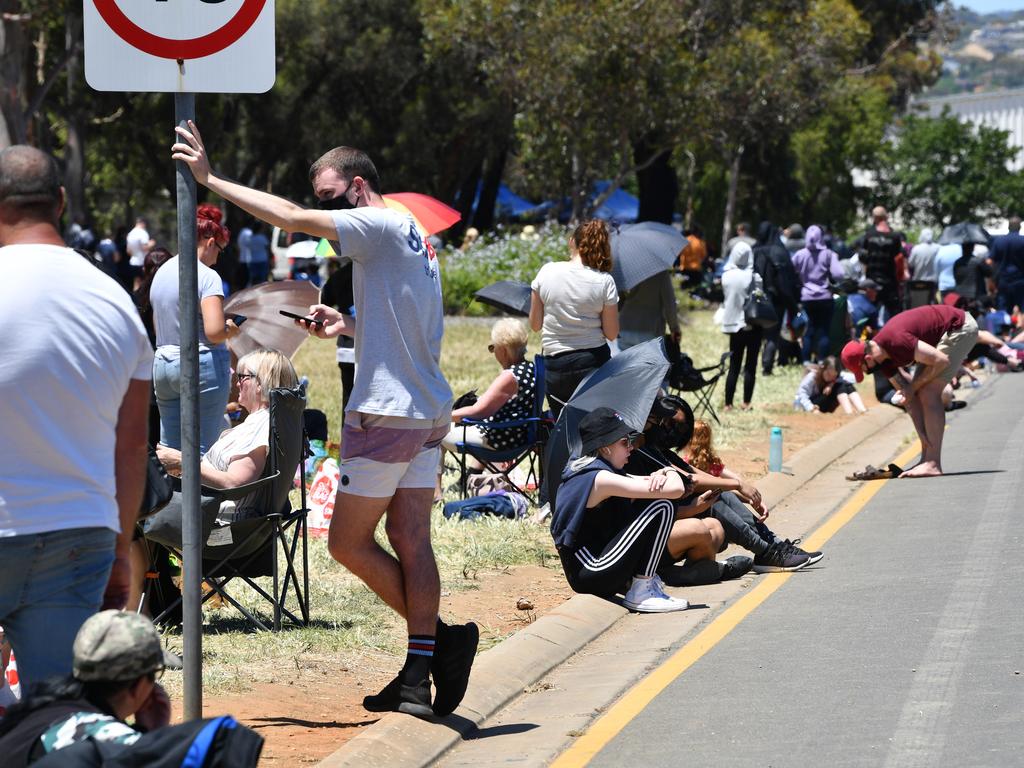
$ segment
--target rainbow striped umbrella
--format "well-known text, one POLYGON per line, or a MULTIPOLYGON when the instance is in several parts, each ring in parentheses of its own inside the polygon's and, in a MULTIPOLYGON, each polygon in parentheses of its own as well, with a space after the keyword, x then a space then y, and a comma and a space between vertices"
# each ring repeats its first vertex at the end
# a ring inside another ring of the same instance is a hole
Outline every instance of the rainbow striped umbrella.
POLYGON ((383 194, 384 203, 389 208, 412 215, 417 223, 422 234, 428 236, 447 229, 461 219, 461 214, 456 210, 429 195, 411 192, 383 194))

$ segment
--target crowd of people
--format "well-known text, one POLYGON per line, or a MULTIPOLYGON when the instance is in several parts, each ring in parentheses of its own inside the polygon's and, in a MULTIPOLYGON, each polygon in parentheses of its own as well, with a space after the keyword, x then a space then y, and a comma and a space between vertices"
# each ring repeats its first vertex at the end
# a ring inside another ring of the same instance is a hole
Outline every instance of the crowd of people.
MULTIPOLYGON (((0 557, 4 564, 0 617, 29 695, 0 725, 0 740, 29 760, 88 737, 132 744, 143 731, 168 727, 169 705, 155 677, 175 664, 146 617, 122 611, 137 606, 149 558, 142 546, 157 527, 164 545, 181 547, 181 498, 139 526, 148 445, 172 473, 181 469, 179 256, 155 244, 141 218, 120 244, 109 237, 89 246, 89 228, 59 231, 64 195, 53 157, 21 145, 0 152, 0 263, 9 277, 0 287, 0 320, 8 342, 0 362, 0 557), (40 261, 51 277, 44 286, 36 278, 40 261), (51 461, 54 442, 62 446, 62 462, 51 461)), ((359 149, 335 147, 314 163, 308 173, 319 208, 309 209, 216 175, 197 127, 178 128, 172 158, 187 163, 197 182, 260 222, 244 228, 237 240, 251 281, 267 279, 266 226, 331 240, 351 271, 295 324, 320 340, 356 339, 339 347, 339 365, 352 365, 345 393, 338 494, 327 542, 328 551, 405 621, 408 639, 406 659, 391 683, 363 700, 367 710, 430 717, 450 715, 466 693, 479 638, 476 624, 447 624, 439 614, 440 584, 429 531, 442 451, 464 442, 499 449, 517 444, 542 382, 555 419, 582 381, 623 350, 664 334, 677 344, 682 333, 667 272, 622 295, 613 281, 610 231, 603 221, 582 222, 568 238, 568 260, 544 265, 531 285, 530 327, 540 332, 544 380, 526 354, 527 327, 519 320, 500 320, 493 326, 489 350, 502 370, 476 402, 455 402, 439 365, 444 323, 438 258, 409 215, 386 208, 374 162, 359 149), (390 551, 374 538, 383 518, 390 551)), ((1024 243, 1017 218, 984 256, 965 243, 950 265, 929 234, 911 249, 878 208, 851 256, 842 258, 819 226, 780 231, 764 222, 754 240, 741 225, 723 261, 721 325, 731 351, 724 403, 731 409, 742 370, 741 408, 752 408, 756 374, 796 359, 811 364, 795 397, 797 407, 810 412, 865 412, 855 386, 867 371, 884 378, 912 418, 921 440, 921 461, 906 476, 939 475, 948 386, 973 354, 1018 369, 1024 335, 1013 335, 1024 293, 1024 243), (751 313, 759 295, 775 314, 751 313), (935 286, 915 299, 916 282, 935 286)), ((684 610, 688 603, 664 588, 805 567, 823 557, 773 533, 757 486, 724 465, 710 432, 681 399, 664 392, 654 399, 643 431, 631 429, 613 407, 594 408, 578 424, 581 449, 566 466, 551 502, 551 531, 569 585, 577 592, 614 596, 639 613, 684 610), (719 562, 716 555, 731 543, 752 553, 719 562)), ((268 461, 270 391, 299 385, 292 363, 276 350, 262 349, 232 361, 225 344, 240 328, 224 311, 225 282, 214 268, 231 239, 220 208, 199 206, 197 229, 201 479, 210 488, 238 487, 263 476, 268 461), (245 418, 225 430, 229 398, 245 418)), ((686 280, 699 279, 708 251, 696 231, 678 258, 686 280)))

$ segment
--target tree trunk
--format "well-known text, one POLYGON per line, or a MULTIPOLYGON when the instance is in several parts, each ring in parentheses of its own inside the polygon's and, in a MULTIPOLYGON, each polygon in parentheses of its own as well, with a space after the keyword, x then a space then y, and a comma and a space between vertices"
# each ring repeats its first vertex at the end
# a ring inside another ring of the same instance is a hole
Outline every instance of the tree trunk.
POLYGON ((684 216, 683 222, 684 230, 690 230, 693 224, 694 204, 694 181, 696 166, 696 158, 693 152, 689 150, 684 150, 687 160, 686 183, 685 187, 686 191, 686 196, 684 216))
POLYGON ((659 153, 654 161, 644 167, 653 150, 648 141, 640 141, 634 147, 634 160, 641 169, 637 173, 639 192, 639 202, 638 221, 653 221, 671 225, 679 190, 677 176, 671 162, 670 151, 666 149, 659 153))
POLYGON ((732 155, 729 170, 728 191, 722 231, 721 250, 721 258, 727 257, 726 244, 730 238, 734 219, 741 160, 744 152, 744 147, 741 143, 732 155))
POLYGON ((507 149, 503 147, 493 151, 486 161, 478 203, 473 219, 474 226, 481 231, 493 229, 495 218, 494 213, 498 193, 505 167, 507 156, 507 149))
POLYGON ((24 21, 20 20, 21 0, 0 0, 0 85, 0 149, 16 144, 27 143, 27 127, 24 113, 26 100, 26 55, 24 21))
POLYGON ((582 169, 582 163, 578 153, 574 148, 572 152, 571 161, 572 184, 571 213, 570 225, 577 225, 584 217, 584 211, 589 190, 584 187, 584 175, 582 169))
POLYGON ((465 179, 458 189, 455 206, 461 215, 461 219, 445 233, 446 238, 456 246, 461 244, 464 234, 474 216, 473 211, 473 205, 482 176, 482 164, 478 164, 465 179))
MULTIPOLYGON (((80 53, 76 50, 68 60, 66 71, 67 84, 66 99, 66 122, 67 134, 64 151, 64 184, 66 192, 66 220, 68 224, 76 221, 84 224, 86 220, 84 185, 85 165, 84 159, 85 147, 85 119, 80 97, 85 85, 80 79, 81 71, 81 62, 80 53)), ((67 52, 77 48, 77 42, 82 36, 82 17, 78 14, 73 13, 66 16, 65 33, 65 44, 67 52)))

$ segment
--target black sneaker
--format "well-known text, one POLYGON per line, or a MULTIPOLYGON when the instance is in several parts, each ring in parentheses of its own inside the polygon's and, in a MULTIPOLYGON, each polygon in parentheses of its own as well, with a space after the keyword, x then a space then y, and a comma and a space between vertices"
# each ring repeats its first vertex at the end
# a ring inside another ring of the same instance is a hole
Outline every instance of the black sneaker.
POLYGON ((792 545, 787 541, 775 541, 765 552, 755 557, 753 563, 753 569, 755 573, 766 573, 798 570, 808 564, 810 557, 806 554, 799 554, 792 550, 792 545))
POLYGON ((433 719, 435 714, 431 704, 430 680, 425 678, 415 685, 399 684, 399 701, 396 711, 422 718, 433 719))
POLYGON ((475 623, 471 622, 464 625, 440 625, 436 639, 437 643, 431 669, 436 691, 433 707, 434 714, 441 717, 451 714, 461 702, 467 689, 471 670, 479 641, 479 629, 475 623))
POLYGON ((823 553, 820 551, 808 552, 798 547, 802 539, 798 538, 792 541, 786 540, 792 550, 799 555, 808 555, 808 565, 816 563, 822 559, 823 553))
POLYGON ((396 711, 400 702, 401 675, 399 674, 384 687, 379 693, 371 695, 365 696, 363 700, 363 706, 367 711, 374 712, 389 712, 396 711))
POLYGON ((725 561, 718 563, 720 570, 720 579, 723 581, 737 579, 749 572, 753 565, 754 561, 749 557, 739 555, 728 557, 725 561))

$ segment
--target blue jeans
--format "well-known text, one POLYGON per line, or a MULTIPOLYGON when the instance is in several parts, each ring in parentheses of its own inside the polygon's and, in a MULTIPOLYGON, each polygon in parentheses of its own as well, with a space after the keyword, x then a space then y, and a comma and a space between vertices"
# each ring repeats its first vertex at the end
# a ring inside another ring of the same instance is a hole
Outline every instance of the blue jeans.
POLYGON ((105 528, 78 528, 42 533, 0 538, 0 563, 4 574, 0 582, 0 622, 14 650, 22 685, 36 683, 50 676, 70 674, 72 669, 72 647, 75 636, 84 621, 99 610, 114 558, 115 532, 105 528))
MULTIPOLYGON (((217 439, 226 426, 224 416, 230 388, 230 355, 226 347, 218 347, 211 350, 201 350, 199 356, 199 397, 200 453, 204 454, 217 439)), ((154 359, 153 384, 160 416, 160 443, 172 448, 181 450, 181 380, 180 359, 177 353, 159 349, 154 359)))

